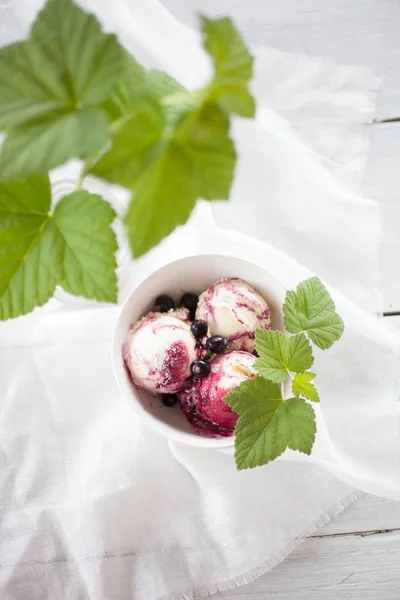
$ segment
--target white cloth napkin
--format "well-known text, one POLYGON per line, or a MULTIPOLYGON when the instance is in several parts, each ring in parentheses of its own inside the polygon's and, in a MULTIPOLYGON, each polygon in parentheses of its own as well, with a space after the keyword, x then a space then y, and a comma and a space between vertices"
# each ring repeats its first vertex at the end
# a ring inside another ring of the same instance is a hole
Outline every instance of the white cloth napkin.
MULTIPOLYGON (((343 338, 328 354, 319 353, 316 365, 322 401, 318 413, 318 440, 310 460, 289 452, 279 461, 256 470, 237 473, 231 455, 171 444, 144 428, 118 394, 111 367, 111 334, 119 308, 53 300, 30 315, 0 325, 0 506, 0 596, 2 600, 115 600, 154 600, 198 597, 250 581, 278 563, 309 533, 347 505, 359 493, 353 488, 400 499, 398 412, 399 337, 368 312, 380 310, 376 287, 379 226, 377 205, 354 194, 366 158, 365 122, 373 112, 371 93, 377 82, 367 72, 265 49, 257 54, 257 77, 253 85, 260 103, 257 123, 237 121, 233 129, 241 159, 230 204, 199 203, 187 226, 180 228, 152 252, 121 272, 121 300, 131 287, 158 266, 183 255, 212 252, 236 255, 259 263, 290 289, 313 271, 329 282, 347 329, 343 338), (237 232, 217 228, 211 213, 219 224, 235 228, 237 232)), ((208 64, 198 47, 195 34, 178 23, 154 0, 110 3, 94 0, 87 2, 109 28, 118 31, 125 44, 148 65, 164 68, 190 87, 206 77, 208 64)), ((40 2, 17 0, 0 12, 2 25, 12 13, 15 29, 3 27, 9 41, 24 31, 40 2)), ((75 165, 59 170, 54 177, 69 177, 75 165)), ((119 196, 119 189, 104 187, 106 194, 119 196)))

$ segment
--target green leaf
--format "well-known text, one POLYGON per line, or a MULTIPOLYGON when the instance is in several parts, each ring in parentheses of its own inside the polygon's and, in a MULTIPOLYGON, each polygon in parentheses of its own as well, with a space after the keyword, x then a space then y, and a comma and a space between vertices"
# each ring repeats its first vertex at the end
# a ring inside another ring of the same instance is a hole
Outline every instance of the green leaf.
POLYGON ((117 83, 114 88, 112 94, 102 105, 102 107, 108 115, 111 120, 114 121, 124 116, 133 115, 137 113, 139 105, 147 98, 160 101, 166 96, 178 92, 186 92, 185 88, 173 78, 164 72, 153 69, 147 70, 132 56, 126 51, 125 58, 125 74, 117 83))
POLYGON ((256 350, 259 356, 254 366, 262 376, 276 383, 282 383, 287 380, 290 371, 298 372, 302 372, 310 368, 313 363, 312 349, 305 335, 301 334, 287 338, 282 332, 274 330, 266 330, 258 329, 256 332, 256 350))
POLYGON ((203 24, 206 48, 212 56, 215 68, 215 75, 210 85, 191 94, 170 76, 155 70, 145 71, 134 59, 128 59, 129 66, 126 76, 118 82, 111 98, 102 105, 112 120, 113 142, 108 150, 91 169, 91 173, 133 190, 133 198, 125 218, 131 247, 136 257, 145 253, 181 224, 185 223, 198 198, 223 200, 228 198, 233 179, 236 157, 233 143, 229 136, 229 113, 235 113, 250 116, 254 115, 254 102, 246 87, 252 75, 252 59, 238 33, 229 19, 203 20, 203 24))
POLYGON ((320 400, 318 392, 315 386, 310 382, 315 378, 315 374, 310 372, 296 374, 292 382, 292 389, 293 393, 296 397, 301 396, 310 400, 314 402, 319 402, 320 400))
POLYGON ((260 377, 246 380, 231 390, 223 399, 240 417, 235 429, 235 458, 238 470, 263 464, 262 460, 272 460, 281 454, 287 445, 281 447, 278 439, 275 444, 265 446, 264 439, 264 432, 278 411, 282 403, 280 387, 260 377))
POLYGON ((287 446, 285 432, 282 432, 279 426, 280 422, 277 417, 281 410, 273 411, 273 403, 269 402, 265 410, 271 409, 264 416, 260 416, 251 421, 244 418, 239 419, 235 429, 235 461, 238 470, 246 469, 264 465, 274 460, 286 450, 287 446))
POLYGON ((125 218, 130 243, 135 256, 139 256, 145 253, 175 229, 177 225, 185 223, 196 202, 196 193, 193 183, 186 173, 181 172, 186 166, 185 161, 174 144, 167 144, 164 149, 160 149, 158 158, 145 172, 136 185, 134 195, 125 218))
POLYGON ((124 52, 115 35, 105 34, 95 16, 84 11, 71 0, 48 0, 32 26, 30 40, 38 49, 40 57, 45 59, 43 64, 48 70, 43 69, 40 75, 42 79, 46 78, 50 86, 58 84, 65 98, 76 103, 77 101, 90 105, 97 104, 107 98, 119 77, 124 66, 124 52))
POLYGON ((110 182, 119 184, 129 188, 133 186, 138 177, 143 171, 151 160, 153 147, 158 143, 162 135, 165 123, 164 113, 158 101, 150 95, 143 95, 141 100, 136 105, 117 132, 115 136, 111 147, 92 168, 91 172, 95 175, 106 179, 110 182))
POLYGON ((49 179, 44 176, 34 176, 24 181, 0 185, 0 319, 3 320, 30 312, 36 306, 41 306, 53 295, 57 281, 55 262, 62 260, 62 253, 57 232, 49 216, 51 199, 49 179))
POLYGON ((180 152, 186 164, 186 177, 191 178, 195 187, 197 196, 207 200, 218 199, 228 199, 231 186, 233 179, 236 160, 236 155, 233 143, 229 136, 229 120, 217 106, 211 103, 205 103, 197 111, 189 111, 178 123, 173 138, 173 142, 180 152))
POLYGON ((222 109, 229 114, 235 114, 246 117, 255 117, 255 101, 248 89, 248 84, 253 74, 253 59, 237 29, 229 18, 225 17, 213 20, 203 16, 201 19, 204 43, 204 47, 211 57, 215 68, 215 76, 210 87, 210 97, 214 98, 222 109))
POLYGON ((238 386, 232 389, 223 399, 233 411, 239 415, 251 419, 267 414, 271 414, 279 407, 282 400, 280 388, 278 385, 266 380, 262 377, 248 378, 238 386))
POLYGON ((53 217, 54 223, 63 241, 63 258, 62 267, 59 277, 59 282, 66 291, 91 299, 108 302, 116 302, 117 296, 116 262, 115 253, 118 247, 115 234, 111 227, 116 215, 110 204, 99 196, 80 189, 64 197, 55 208, 53 217))
POLYGON ((278 418, 281 430, 284 434, 287 440, 287 445, 290 449, 299 451, 310 456, 315 441, 316 431, 316 426, 315 413, 313 407, 304 400, 300 398, 292 398, 287 400, 283 403, 279 412, 278 418))
POLYGON ((112 146, 90 170, 93 174, 132 189, 134 193, 126 218, 130 242, 135 255, 139 256, 147 251, 175 229, 177 225, 185 223, 198 197, 227 199, 232 182, 236 157, 234 147, 229 135, 229 119, 216 104, 205 101, 195 109, 179 104, 179 110, 172 113, 173 107, 167 111, 162 107, 157 96, 166 92, 179 93, 184 89, 171 78, 156 71, 150 71, 139 85, 139 92, 133 85, 131 90, 127 82, 124 92, 120 84, 118 108, 114 97, 114 108, 108 108, 109 114, 120 115, 121 127, 117 126, 112 146))
POLYGON ((123 76, 119 78, 113 89, 112 93, 101 105, 109 117, 112 122, 128 114, 133 110, 135 113, 137 102, 142 100, 143 94, 146 90, 146 80, 148 76, 148 72, 138 61, 125 50, 124 59, 124 72, 123 76))
POLYGON ((47 176, 35 175, 23 181, 0 184, 0 319, 4 320, 30 312, 34 307, 43 305, 54 293, 57 283, 72 293, 99 300, 116 301, 116 290, 115 259, 113 255, 117 247, 115 235, 110 226, 116 215, 109 205, 99 197, 84 191, 74 192, 60 201, 52 215, 50 211, 51 203, 50 183, 47 176))
POLYGON ((300 398, 293 398, 285 401, 264 400, 265 413, 261 415, 240 417, 235 429, 235 459, 238 470, 246 469, 264 465, 280 456, 288 448, 310 455, 315 439, 316 431, 315 414, 313 408, 300 398))
POLYGON ((178 121, 174 130, 153 151, 153 161, 134 186, 134 194, 126 218, 130 242, 135 256, 139 256, 145 253, 175 229, 177 225, 185 223, 198 197, 209 199, 217 197, 223 199, 228 197, 233 175, 236 158, 233 144, 229 136, 229 123, 227 118, 215 104, 205 104, 195 111, 189 111, 178 121))
POLYGON ((0 130, 4 131, 28 123, 33 120, 41 118, 49 113, 58 110, 62 107, 62 93, 52 87, 39 73, 34 77, 35 72, 39 70, 37 51, 34 45, 28 41, 14 43, 0 49, 0 130))
POLYGON ((107 139, 107 118, 103 110, 95 106, 106 99, 125 69, 125 52, 114 36, 103 33, 95 17, 86 13, 70 0, 49 0, 33 24, 30 36, 25 42, 17 42, 0 50, 0 130, 8 132, 8 138, 0 155, 0 175, 2 179, 30 174, 35 170, 46 171, 69 158, 92 154, 100 149, 107 139), (22 157, 17 154, 27 143, 22 157), (3 172, 3 158, 6 165, 3 172), (15 158, 15 172, 12 166, 15 158), (34 143, 36 137, 41 139, 34 143))
POLYGON ((163 104, 168 125, 173 127, 177 119, 189 109, 197 107, 197 100, 196 93, 190 94, 183 85, 166 73, 158 70, 152 69, 147 72, 146 85, 146 90, 151 92, 163 104), (180 98, 180 102, 177 103, 173 102, 169 104, 166 98, 175 100, 180 98))
POLYGON ((159 99, 161 99, 171 94, 179 92, 185 92, 187 89, 171 76, 165 72, 154 69, 152 69, 147 72, 146 81, 146 88, 159 99))
POLYGON ((127 71, 125 76, 116 85, 112 95, 102 106, 114 123, 112 127, 113 133, 113 141, 111 146, 91 168, 91 172, 95 175, 128 188, 133 188, 138 177, 145 169, 152 160, 152 156, 157 154, 157 145, 161 140, 169 118, 175 118, 186 111, 186 106, 172 107, 167 110, 161 106, 161 99, 171 93, 186 91, 184 87, 167 74, 156 70, 146 71, 132 56, 126 55, 127 71))
POLYGON ((296 291, 287 291, 284 306, 283 304, 284 322, 285 328, 292 333, 297 333, 302 331, 306 331, 313 343, 322 349, 327 349, 336 341, 340 338, 344 330, 344 325, 340 316, 336 313, 334 303, 326 288, 317 277, 313 277, 301 283, 297 286, 296 291))
POLYGON ((4 180, 17 179, 23 179, 27 174, 41 172, 51 169, 63 163, 72 156, 79 158, 87 158, 94 150, 104 146, 108 138, 108 122, 104 114, 98 107, 87 107, 75 112, 57 112, 40 121, 32 122, 27 126, 12 130, 3 144, 0 155, 0 179, 4 180))

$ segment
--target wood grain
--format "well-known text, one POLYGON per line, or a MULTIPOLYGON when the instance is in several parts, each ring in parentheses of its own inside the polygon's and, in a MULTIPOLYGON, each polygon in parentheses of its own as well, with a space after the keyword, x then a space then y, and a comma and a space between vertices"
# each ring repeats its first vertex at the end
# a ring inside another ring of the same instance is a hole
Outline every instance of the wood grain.
POLYGON ((400 530, 400 502, 396 502, 369 495, 365 495, 353 503, 339 515, 317 531, 312 537, 332 535, 345 535, 353 533, 364 533, 382 531, 400 530))
POLYGON ((265 600, 269 598, 279 600, 376 600, 380 598, 386 600, 400 600, 400 571, 399 567, 400 545, 400 532, 368 536, 333 537, 318 539, 308 539, 284 561, 263 577, 241 588, 217 594, 214 598, 229 600, 265 600))
POLYGON ((386 123, 376 124, 371 127, 371 150, 363 184, 363 190, 366 196, 379 201, 381 209, 382 229, 380 264, 380 277, 384 311, 400 311, 400 255, 400 122, 398 123, 386 123))

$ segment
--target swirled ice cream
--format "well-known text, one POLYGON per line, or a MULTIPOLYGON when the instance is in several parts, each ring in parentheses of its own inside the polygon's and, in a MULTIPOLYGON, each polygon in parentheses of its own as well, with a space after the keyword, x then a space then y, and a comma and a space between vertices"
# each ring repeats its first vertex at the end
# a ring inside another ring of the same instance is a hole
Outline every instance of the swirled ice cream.
POLYGON ((196 319, 202 319, 207 322, 211 335, 219 335, 228 339, 228 350, 243 350, 249 352, 253 352, 255 348, 255 332, 256 328, 271 329, 271 319, 270 310, 266 301, 255 289, 242 279, 236 278, 224 278, 209 286, 200 296, 196 312, 196 319))
POLYGON ((136 323, 129 335, 124 348, 124 360, 133 381, 136 385, 154 394, 174 394, 180 390, 190 375, 190 365, 196 358, 195 340, 190 331, 189 310, 183 308, 165 313, 151 312, 136 323))
POLYGON ((224 401, 226 394, 248 378, 259 375, 254 368, 256 357, 252 354, 242 351, 232 351, 215 357, 210 363, 211 371, 209 375, 202 379, 189 379, 185 384, 182 390, 178 395, 181 407, 187 418, 197 431, 206 435, 218 435, 227 436, 232 435, 238 417, 224 401))

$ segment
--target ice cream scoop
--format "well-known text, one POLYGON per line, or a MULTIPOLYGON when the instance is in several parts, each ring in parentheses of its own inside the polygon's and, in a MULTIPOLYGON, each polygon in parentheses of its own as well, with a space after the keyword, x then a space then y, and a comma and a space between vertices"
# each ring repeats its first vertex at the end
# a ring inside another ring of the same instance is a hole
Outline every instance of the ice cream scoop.
POLYGON ((224 398, 229 391, 250 377, 259 375, 254 368, 256 357, 252 354, 242 351, 232 351, 216 357, 211 361, 211 373, 203 379, 191 379, 187 380, 182 390, 178 395, 181 407, 189 421, 201 434, 230 436, 233 432, 238 417, 225 402, 224 398))
POLYGON ((190 331, 189 310, 184 308, 166 313, 151 312, 135 324, 124 347, 124 360, 133 381, 136 385, 154 394, 172 394, 181 389, 185 381, 190 375, 190 365, 196 359, 195 340, 190 331))
POLYGON ((244 350, 248 352, 253 352, 255 348, 255 332, 256 328, 270 329, 271 323, 270 309, 264 298, 244 280, 237 278, 224 278, 211 285, 201 294, 196 312, 196 319, 202 319, 207 322, 211 335, 219 335, 228 339, 228 350, 244 350))

